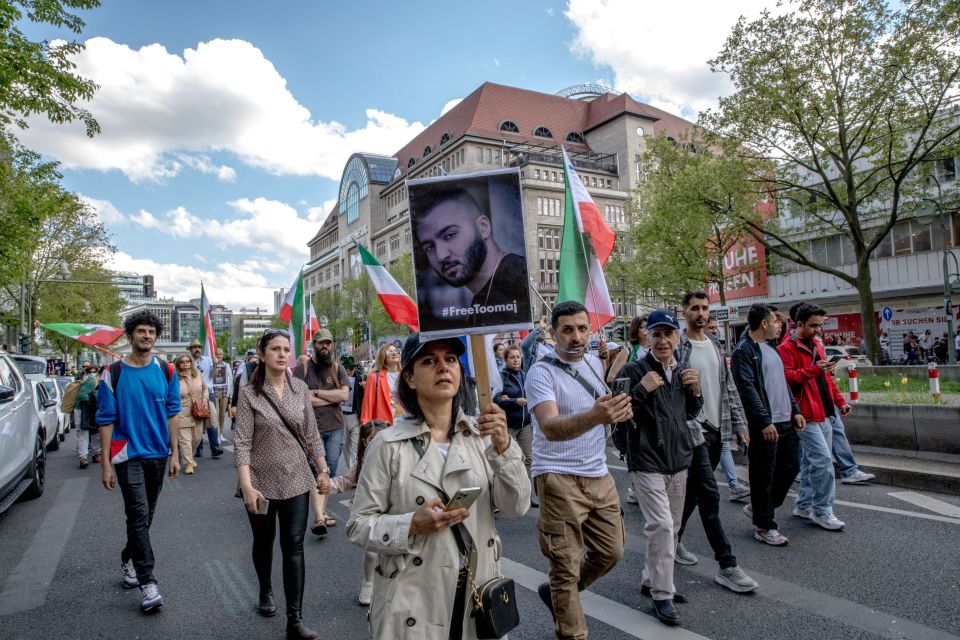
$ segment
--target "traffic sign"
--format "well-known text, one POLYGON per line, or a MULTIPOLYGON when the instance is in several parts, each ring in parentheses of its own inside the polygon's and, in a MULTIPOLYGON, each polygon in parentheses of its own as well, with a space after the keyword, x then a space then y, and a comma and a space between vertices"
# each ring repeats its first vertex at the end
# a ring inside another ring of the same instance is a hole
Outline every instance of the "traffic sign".
POLYGON ((892 320, 893 310, 889 307, 884 307, 882 311, 882 319, 888 322, 892 320))
POLYGON ((719 322, 721 322, 729 320, 729 310, 725 306, 720 308, 710 310, 711 316, 719 322))

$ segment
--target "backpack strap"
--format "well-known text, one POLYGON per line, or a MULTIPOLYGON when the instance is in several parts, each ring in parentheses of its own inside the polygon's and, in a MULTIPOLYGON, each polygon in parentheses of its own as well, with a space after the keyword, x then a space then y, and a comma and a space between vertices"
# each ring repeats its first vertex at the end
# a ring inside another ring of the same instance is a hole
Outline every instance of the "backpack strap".
POLYGON ((539 360, 550 364, 560 369, 569 375, 574 379, 591 395, 594 400, 600 398, 602 394, 598 393, 594 387, 581 376, 579 372, 567 363, 560 360, 552 356, 545 356, 539 360))
MULTIPOLYGON (((116 394, 123 366, 123 360, 118 360, 109 365, 110 378, 114 393, 116 394)), ((166 382, 169 384, 173 374, 173 367, 172 363, 162 361, 158 356, 154 356, 154 362, 163 371, 166 382)))

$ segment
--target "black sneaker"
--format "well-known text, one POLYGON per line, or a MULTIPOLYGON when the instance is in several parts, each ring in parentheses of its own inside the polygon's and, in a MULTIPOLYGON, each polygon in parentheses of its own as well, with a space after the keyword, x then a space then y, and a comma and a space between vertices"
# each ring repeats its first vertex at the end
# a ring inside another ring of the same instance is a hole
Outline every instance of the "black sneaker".
POLYGON ((203 453, 202 449, 200 449, 196 451, 194 455, 195 458, 201 458, 203 457, 203 453))
POLYGON ((538 590, 538 595, 547 607, 554 622, 556 622, 556 618, 552 601, 550 586, 548 582, 546 582, 539 585, 538 590))
POLYGON ((223 455, 225 449, 221 448, 217 448, 217 449, 212 450, 211 457, 214 459, 216 459, 223 455))
MULTIPOLYGON (((673 601, 677 603, 687 603, 688 599, 684 593, 675 591, 673 597, 673 601)), ((651 587, 646 585, 641 585, 641 595, 647 597, 651 597, 651 587)))

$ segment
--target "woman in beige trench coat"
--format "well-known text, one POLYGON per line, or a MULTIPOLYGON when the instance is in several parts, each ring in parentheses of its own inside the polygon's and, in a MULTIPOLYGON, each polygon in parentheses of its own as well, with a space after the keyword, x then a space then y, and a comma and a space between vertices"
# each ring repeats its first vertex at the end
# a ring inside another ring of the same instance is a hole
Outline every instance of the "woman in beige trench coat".
POLYGON ((408 414, 376 437, 367 451, 346 530, 353 543, 378 554, 370 616, 372 634, 375 639, 449 640, 451 624, 459 626, 463 640, 476 639, 469 579, 465 579, 459 551, 451 528, 462 522, 474 543, 469 562, 476 587, 500 575, 501 543, 494 524, 493 509, 498 508, 503 517, 518 517, 525 513, 530 503, 530 486, 519 445, 508 436, 504 412, 492 402, 478 419, 465 415, 459 408, 458 395, 462 373, 458 358, 463 352, 463 343, 456 339, 421 342, 414 333, 404 345, 398 394, 408 414), (452 497, 459 488, 480 487, 483 492, 470 508, 443 512, 438 487, 452 497), (453 621, 459 581, 466 581, 463 613, 453 621), (424 455, 422 460, 413 443, 414 438, 421 440, 424 455))

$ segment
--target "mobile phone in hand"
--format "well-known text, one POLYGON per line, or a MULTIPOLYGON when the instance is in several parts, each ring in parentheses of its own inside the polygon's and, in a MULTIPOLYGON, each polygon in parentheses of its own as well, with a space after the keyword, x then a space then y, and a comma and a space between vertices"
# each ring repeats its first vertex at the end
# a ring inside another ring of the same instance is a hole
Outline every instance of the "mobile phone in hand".
POLYGON ((257 498, 257 510, 260 515, 268 515, 269 509, 269 500, 265 498, 257 498))
POLYGON ((454 509, 462 508, 469 509, 479 496, 482 491, 480 487, 470 487, 459 489, 444 508, 444 511, 450 511, 454 509))
POLYGON ((631 381, 630 378, 622 377, 614 380, 611 387, 611 391, 614 396, 621 394, 630 394, 631 381))

